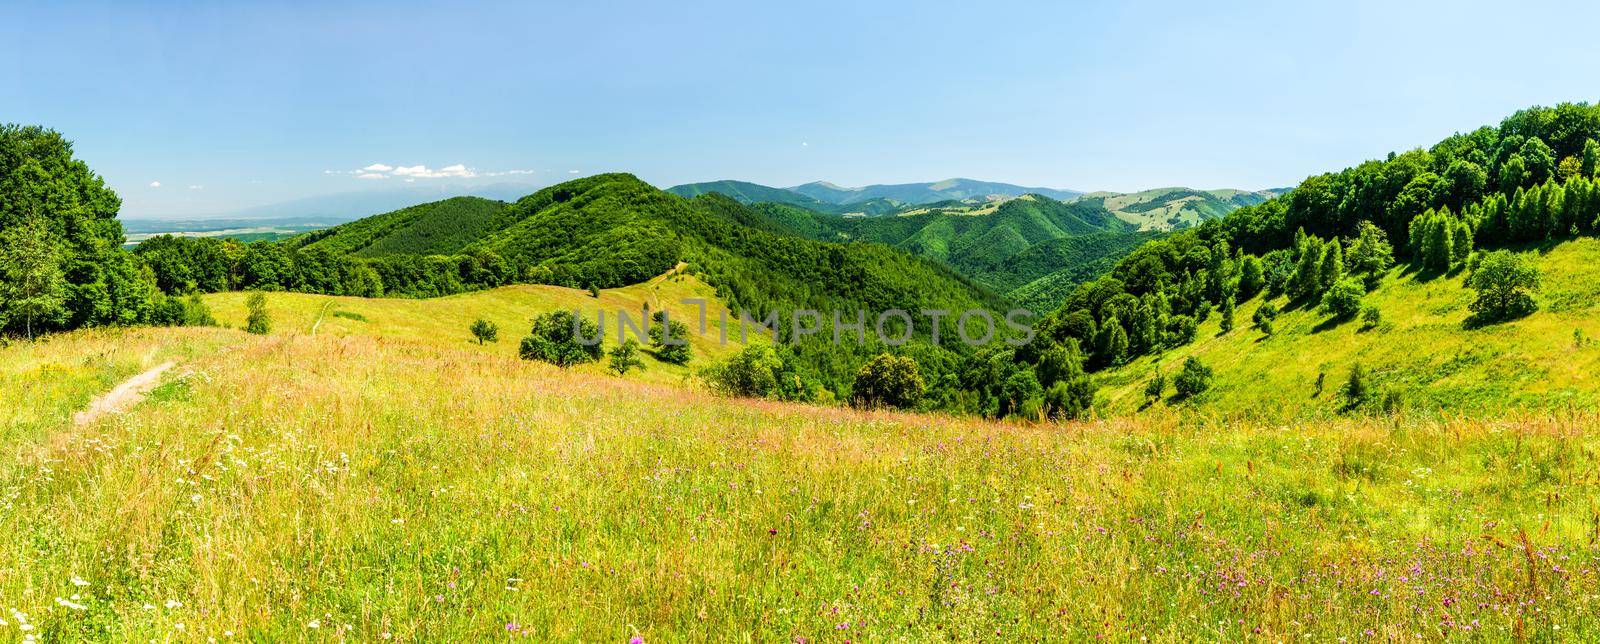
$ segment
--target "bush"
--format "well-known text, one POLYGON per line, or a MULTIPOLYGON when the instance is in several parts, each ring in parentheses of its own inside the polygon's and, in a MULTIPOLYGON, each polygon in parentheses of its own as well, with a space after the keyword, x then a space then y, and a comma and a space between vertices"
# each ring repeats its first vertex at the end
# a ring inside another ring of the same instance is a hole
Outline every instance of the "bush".
POLYGON ((1322 310, 1339 320, 1347 320, 1352 318, 1360 311, 1362 298, 1365 293, 1365 287, 1359 280, 1352 278, 1345 278, 1333 285, 1324 295, 1322 302, 1322 310))
POLYGON ((1022 368, 1010 375, 1001 386, 1000 407, 998 411, 1000 416, 1016 416, 1036 421, 1044 415, 1044 390, 1032 368, 1022 368))
POLYGON ((761 344, 751 344, 729 358, 704 370, 702 376, 713 391, 731 396, 776 398, 781 400, 812 401, 817 399, 821 387, 809 374, 802 372, 788 348, 761 344))
POLYGON ((1470 309, 1480 321, 1489 322, 1511 319, 1527 315, 1538 309, 1530 293, 1537 290, 1540 284, 1540 275, 1538 269, 1520 255, 1505 251, 1496 251, 1483 257, 1467 281, 1467 285, 1479 292, 1470 309))
POLYGON ((1189 357, 1180 371, 1174 378, 1174 387, 1176 395, 1180 400, 1192 398, 1206 391, 1211 387, 1213 376, 1213 370, 1204 364, 1196 357, 1189 357))
POLYGON ((657 311, 652 314, 648 333, 653 351, 658 359, 671 364, 680 365, 688 364, 691 357, 691 349, 688 342, 689 334, 688 326, 682 322, 671 320, 664 311, 657 311))
POLYGON ((1167 384, 1167 377, 1158 367, 1153 376, 1146 386, 1144 393, 1147 401, 1153 402, 1158 400, 1162 397, 1167 384))
POLYGON ((248 311, 246 331, 253 334, 268 334, 271 329, 271 319, 266 307, 266 302, 264 294, 257 292, 253 292, 247 297, 246 304, 248 311))
POLYGON ((519 353, 523 359, 548 362, 564 368, 570 366, 599 360, 602 354, 601 332, 596 323, 567 310, 557 310, 537 317, 530 334, 521 341, 519 353))
POLYGON ((474 321, 470 327, 470 331, 480 345, 482 345, 486 342, 497 342, 498 338, 498 326, 492 322, 481 318, 474 321))
POLYGON ((628 339, 618 346, 609 351, 609 369, 619 375, 624 375, 631 369, 644 367, 644 363, 638 358, 639 344, 636 340, 628 339))
POLYGON ((183 325, 188 326, 217 326, 217 322, 209 308, 198 294, 193 294, 183 302, 183 325))
POLYGON ((1382 321, 1381 311, 1373 305, 1362 306, 1361 319, 1361 331, 1369 331, 1375 329, 1381 325, 1382 321))
POLYGON ((1276 305, 1269 302, 1263 304, 1258 307, 1253 315, 1252 321, 1254 326, 1266 335, 1273 335, 1273 323, 1279 315, 1279 311, 1276 305))
POLYGON ((1346 381, 1340 391, 1346 410, 1353 410, 1363 405, 1371 399, 1373 392, 1368 374, 1360 363, 1353 365, 1346 381))
POLYGON ((852 388, 851 405, 856 407, 875 408, 882 406, 905 408, 913 407, 925 393, 926 387, 914 359, 885 353, 879 355, 861 367, 857 373, 852 388))

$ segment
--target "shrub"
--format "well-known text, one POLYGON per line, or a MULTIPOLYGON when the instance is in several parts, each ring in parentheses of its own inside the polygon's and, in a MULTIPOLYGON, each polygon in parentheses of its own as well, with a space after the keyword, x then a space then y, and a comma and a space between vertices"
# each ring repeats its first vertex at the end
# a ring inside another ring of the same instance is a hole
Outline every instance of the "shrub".
POLYGON ((635 340, 629 339, 613 349, 609 352, 609 369, 620 375, 624 375, 630 370, 643 367, 644 363, 638 356, 640 344, 635 340))
POLYGON ((1368 331, 1375 329, 1381 325, 1382 321, 1382 317, 1380 309, 1373 305, 1362 306, 1361 317, 1361 330, 1368 331))
POLYGON ((1033 420, 1041 418, 1044 410, 1044 390, 1032 368, 1022 368, 1011 374, 1003 383, 1001 389, 999 416, 1016 416, 1033 420))
POLYGON ((1340 393, 1344 401, 1345 410, 1353 410, 1365 404, 1373 396, 1373 392, 1368 374, 1360 363, 1353 365, 1345 383, 1340 389, 1340 393))
POLYGON ((475 338, 478 344, 482 345, 486 342, 496 342, 498 339, 498 327, 495 323, 481 318, 474 321, 470 327, 470 331, 475 338))
POLYGON ((1252 320, 1255 327, 1267 335, 1272 335, 1273 331, 1273 323, 1279 315, 1279 311, 1275 304, 1268 302, 1259 306, 1254 313, 1252 320))
POLYGON ((216 326, 217 322, 209 308, 198 294, 193 294, 183 303, 183 324, 187 326, 216 326))
POLYGON ((1322 302, 1322 310, 1339 320, 1347 320, 1352 318, 1360 311, 1362 298, 1365 293, 1365 287, 1359 280, 1352 278, 1347 278, 1341 280, 1332 286, 1324 295, 1322 302))
POLYGON ((1211 387, 1213 376, 1213 370, 1195 357, 1189 357, 1180 371, 1174 378, 1174 387, 1177 398, 1182 399, 1192 398, 1206 391, 1211 387))
POLYGON ((821 387, 815 380, 799 368, 789 348, 753 343, 727 359, 704 370, 702 376, 713 391, 727 395, 747 397, 762 397, 798 401, 812 401, 817 399, 821 387))
POLYGON ((271 319, 266 307, 266 302, 264 294, 257 292, 253 292, 247 297, 246 304, 248 311, 246 331, 253 334, 268 334, 271 329, 271 319))
POLYGON ((1530 293, 1538 289, 1540 284, 1539 270, 1520 255, 1505 251, 1496 251, 1483 257, 1467 281, 1468 285, 1479 293, 1470 307, 1480 321, 1498 321, 1524 316, 1538 309, 1530 293))
POLYGON ((652 314, 648 334, 653 351, 658 359, 671 364, 680 365, 687 364, 691 357, 691 349, 688 342, 689 334, 688 326, 682 322, 671 320, 664 311, 657 311, 652 314))
POLYGON ((557 310, 537 317, 530 334, 521 341, 519 353, 523 359, 548 362, 564 368, 570 366, 599 360, 602 354, 601 332, 594 322, 567 310, 557 310))
POLYGON ((1153 376, 1146 386, 1144 393, 1147 401, 1153 402, 1161 398, 1167 385, 1167 376, 1157 367, 1153 376))
POLYGON ((882 406, 905 408, 913 407, 925 393, 926 387, 914 359, 885 353, 874 358, 858 370, 852 388, 851 405, 856 407, 875 408, 882 406))

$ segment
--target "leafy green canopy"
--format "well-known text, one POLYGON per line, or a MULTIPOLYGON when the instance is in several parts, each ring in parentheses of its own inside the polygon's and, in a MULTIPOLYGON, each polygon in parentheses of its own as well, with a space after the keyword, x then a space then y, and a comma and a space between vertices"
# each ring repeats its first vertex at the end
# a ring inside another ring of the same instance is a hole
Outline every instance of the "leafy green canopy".
POLYGON ((167 307, 150 274, 121 247, 125 237, 116 217, 121 201, 87 165, 73 156, 71 143, 56 132, 36 126, 0 125, 0 232, 8 241, 0 294, 0 332, 28 333, 93 325, 151 323, 163 318, 162 310, 181 311, 182 303, 167 307))

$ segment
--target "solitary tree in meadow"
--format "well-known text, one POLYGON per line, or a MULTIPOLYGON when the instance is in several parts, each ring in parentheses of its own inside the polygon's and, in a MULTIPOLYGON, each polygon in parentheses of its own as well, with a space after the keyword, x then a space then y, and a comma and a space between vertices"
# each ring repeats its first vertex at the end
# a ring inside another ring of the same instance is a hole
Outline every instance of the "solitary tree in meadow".
POLYGON ((1190 356, 1185 362, 1182 368, 1173 380, 1176 395, 1180 400, 1192 398, 1206 391, 1211 387, 1213 376, 1213 370, 1202 362, 1196 357, 1190 356))
POLYGON ((651 314, 651 323, 648 333, 652 349, 658 359, 664 362, 679 365, 687 364, 691 357, 691 349, 688 342, 689 334, 688 326, 682 322, 671 320, 665 311, 657 311, 651 314))
POLYGON ((470 331, 475 338, 478 344, 482 345, 486 342, 497 342, 498 338, 498 327, 495 323, 481 318, 474 321, 470 327, 470 331))
POLYGON ((246 304, 248 311, 246 331, 253 334, 266 334, 270 332, 271 326, 271 320, 267 308, 265 296, 260 292, 253 292, 247 297, 246 304))
POLYGON ((603 352, 601 344, 601 331, 596 323, 567 310, 558 310, 540 315, 535 321, 531 333, 520 342, 519 354, 523 359, 544 361, 563 367, 599 360, 603 352))
POLYGON ((1526 315, 1538 308, 1530 293, 1540 286, 1540 277, 1538 269, 1522 256, 1503 250, 1490 253, 1484 257, 1467 281, 1467 285, 1479 292, 1476 299, 1469 307, 1481 321, 1498 321, 1526 315))
POLYGON ((639 357, 639 343, 633 339, 628 339, 608 352, 609 360, 609 369, 619 375, 624 375, 631 370, 644 367, 644 363, 639 357))

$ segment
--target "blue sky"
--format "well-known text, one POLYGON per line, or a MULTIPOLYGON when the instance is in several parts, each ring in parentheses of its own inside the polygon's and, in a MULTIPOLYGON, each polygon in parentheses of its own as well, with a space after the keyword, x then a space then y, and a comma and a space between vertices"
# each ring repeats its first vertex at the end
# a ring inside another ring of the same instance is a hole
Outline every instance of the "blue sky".
POLYGON ((820 179, 848 185, 964 177, 1061 188, 1131 190, 1162 186, 1268 188, 1491 123, 1523 106, 1595 99, 1600 83, 1600 8, 1594 3, 1355 2, 1239 3, 804 3, 720 2, 413 3, 398 1, 364 3, 10 2, 0 14, 0 120, 52 126, 76 142, 78 153, 124 197, 124 216, 205 215, 313 195, 405 185, 468 185, 511 181, 542 185, 599 171, 630 171, 659 186, 729 177, 785 186, 820 179))

